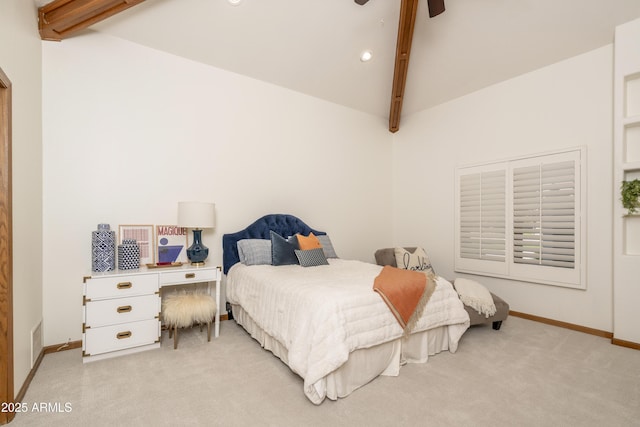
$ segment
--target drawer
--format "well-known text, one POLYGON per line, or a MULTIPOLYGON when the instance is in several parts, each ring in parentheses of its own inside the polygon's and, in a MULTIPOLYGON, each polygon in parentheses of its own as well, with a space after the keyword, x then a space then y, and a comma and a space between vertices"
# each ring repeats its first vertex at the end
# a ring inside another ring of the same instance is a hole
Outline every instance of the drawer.
POLYGON ((151 319, 159 315, 161 301, 159 295, 155 294, 148 295, 122 298, 91 301, 86 303, 85 310, 85 327, 98 327, 151 319))
POLYGON ((141 275, 91 278, 86 281, 85 285, 85 295, 87 299, 95 299, 116 298, 143 295, 152 294, 158 291, 158 276, 155 274, 143 274, 141 275))
POLYGON ((217 270, 215 269, 203 270, 176 271, 168 272, 162 272, 160 275, 160 286, 167 285, 191 283, 208 282, 215 281, 217 277, 217 270))
POLYGON ((84 340, 84 355, 89 356, 150 344, 157 342, 160 336, 160 324, 158 319, 152 319, 124 324, 85 329, 84 340))

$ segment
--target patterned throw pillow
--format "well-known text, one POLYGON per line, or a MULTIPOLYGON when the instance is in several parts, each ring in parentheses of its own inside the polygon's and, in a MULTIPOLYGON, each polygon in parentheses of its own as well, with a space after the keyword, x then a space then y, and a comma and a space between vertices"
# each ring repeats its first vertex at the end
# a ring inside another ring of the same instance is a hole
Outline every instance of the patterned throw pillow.
POLYGON ((242 239, 237 242, 238 253, 240 262, 246 265, 270 265, 272 262, 272 258, 271 241, 264 239, 242 239))
POLYGON ((299 263, 303 267, 307 267, 324 265, 328 265, 328 262, 321 247, 316 249, 302 250, 296 250, 294 251, 299 263))
POLYGON ((396 247, 394 250, 397 267, 401 269, 405 269, 423 272, 429 276, 435 277, 435 272, 432 267, 430 260, 424 249, 419 247, 412 253, 400 247, 396 247))
POLYGON ((298 249, 296 240, 292 239, 295 244, 291 243, 277 233, 270 231, 272 254, 271 252, 272 260, 271 264, 275 266, 282 265, 298 264, 298 260, 294 251, 298 249))

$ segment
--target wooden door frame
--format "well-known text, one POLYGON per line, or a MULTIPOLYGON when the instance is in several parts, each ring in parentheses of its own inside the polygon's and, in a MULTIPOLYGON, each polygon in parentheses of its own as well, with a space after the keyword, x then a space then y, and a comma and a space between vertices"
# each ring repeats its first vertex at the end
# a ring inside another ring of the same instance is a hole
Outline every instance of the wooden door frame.
MULTIPOLYGON (((11 82, 0 67, 0 402, 13 402, 14 398, 13 310, 13 260, 12 237, 12 148, 11 133, 12 115, 12 99, 11 82)), ((15 414, 11 412, 0 411, 0 424, 5 424, 11 421, 15 414)))

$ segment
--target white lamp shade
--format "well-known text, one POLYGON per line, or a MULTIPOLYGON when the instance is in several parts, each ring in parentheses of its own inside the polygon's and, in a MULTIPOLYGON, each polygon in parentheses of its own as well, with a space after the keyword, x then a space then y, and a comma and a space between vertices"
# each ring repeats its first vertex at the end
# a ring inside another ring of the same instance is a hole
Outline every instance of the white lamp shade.
POLYGON ((203 229, 206 228, 214 228, 215 224, 215 203, 197 202, 178 202, 178 225, 182 227, 203 229))

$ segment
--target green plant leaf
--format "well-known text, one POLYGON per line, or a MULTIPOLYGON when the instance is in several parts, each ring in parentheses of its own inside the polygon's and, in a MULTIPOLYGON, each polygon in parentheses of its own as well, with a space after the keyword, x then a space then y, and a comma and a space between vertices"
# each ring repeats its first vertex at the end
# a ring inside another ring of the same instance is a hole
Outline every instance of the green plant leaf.
POLYGON ((623 181, 620 188, 621 194, 621 199, 623 207, 627 209, 629 214, 633 214, 637 212, 640 207, 640 179, 635 179, 631 181, 623 181))

